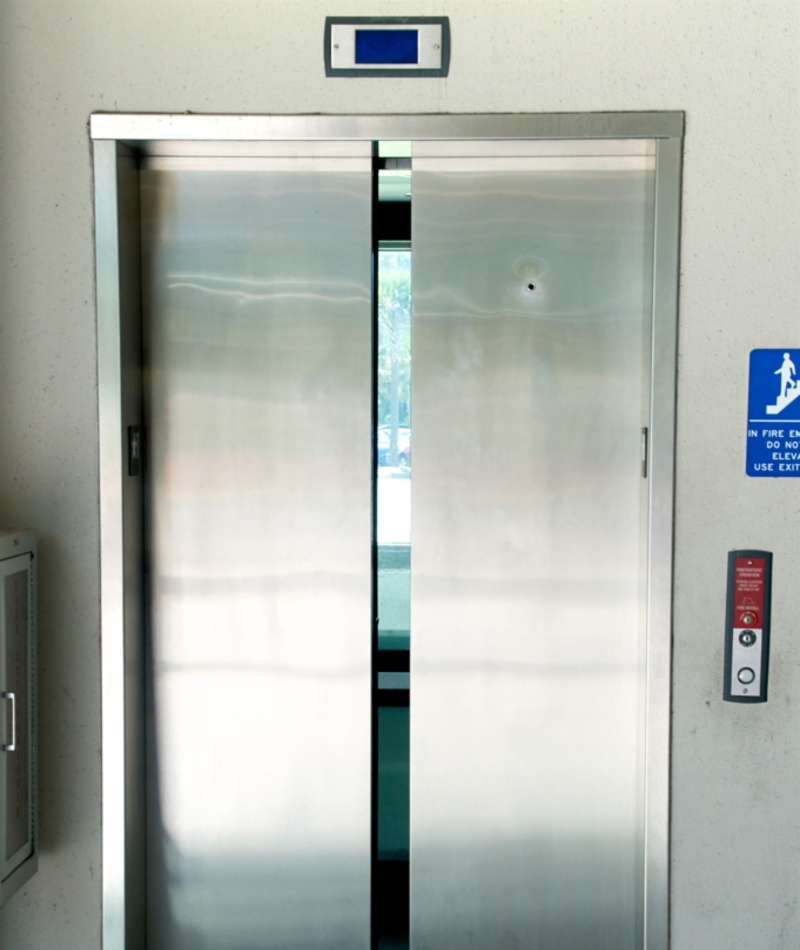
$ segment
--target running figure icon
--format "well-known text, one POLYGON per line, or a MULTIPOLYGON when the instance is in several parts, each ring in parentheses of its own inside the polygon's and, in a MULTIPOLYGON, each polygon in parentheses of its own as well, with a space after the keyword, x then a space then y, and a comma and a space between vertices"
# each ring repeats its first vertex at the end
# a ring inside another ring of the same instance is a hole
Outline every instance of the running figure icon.
POLYGON ((790 357, 789 352, 783 353, 783 362, 781 367, 774 373, 781 376, 781 385, 780 398, 785 398, 787 391, 790 387, 795 388, 797 384, 793 377, 796 373, 796 368, 790 357))
POLYGON ((766 407, 767 414, 776 415, 784 409, 800 395, 800 387, 796 378, 796 368, 788 352, 784 352, 782 365, 773 373, 780 376, 780 392, 775 404, 766 407))

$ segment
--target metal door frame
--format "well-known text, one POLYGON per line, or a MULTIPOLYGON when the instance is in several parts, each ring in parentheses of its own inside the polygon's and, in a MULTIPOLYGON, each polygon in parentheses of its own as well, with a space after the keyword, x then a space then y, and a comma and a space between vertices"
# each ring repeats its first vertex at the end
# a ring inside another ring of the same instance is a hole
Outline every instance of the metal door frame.
POLYGON ((599 113, 468 115, 281 116, 93 114, 90 123, 94 169, 98 370, 101 561, 102 737, 102 944, 105 950, 139 950, 144 947, 144 705, 142 639, 143 547, 141 481, 127 478, 129 426, 141 426, 141 336, 138 165, 140 157, 152 154, 258 155, 258 142, 312 140, 530 139, 582 140, 647 138, 656 141, 649 491, 645 800, 645 950, 667 950, 669 943, 669 814, 672 586, 676 369, 680 203, 684 115, 679 112, 599 113))

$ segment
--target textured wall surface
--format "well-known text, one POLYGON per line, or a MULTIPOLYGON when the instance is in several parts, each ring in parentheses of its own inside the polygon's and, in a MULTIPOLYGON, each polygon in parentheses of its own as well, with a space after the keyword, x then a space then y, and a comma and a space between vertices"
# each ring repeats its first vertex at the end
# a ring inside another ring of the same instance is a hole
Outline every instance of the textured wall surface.
POLYGON ((752 347, 800 346, 800 124, 800 3, 765 0, 562 0, 449 0, 394 0, 147 2, 1 0, 0 22, 0 523, 36 528, 41 536, 40 738, 41 852, 39 875, 0 912, 2 950, 100 950, 100 703, 97 422, 91 171, 87 118, 93 110, 165 112, 514 112, 679 109, 687 112, 683 218, 678 423, 672 811, 672 950, 793 950, 800 945, 800 641, 792 624, 800 613, 800 482, 744 478, 747 356, 752 347), (449 13, 454 39, 448 80, 325 80, 321 56, 325 14, 449 13), (754 708, 721 703, 726 550, 762 546, 775 552, 771 702, 754 708))

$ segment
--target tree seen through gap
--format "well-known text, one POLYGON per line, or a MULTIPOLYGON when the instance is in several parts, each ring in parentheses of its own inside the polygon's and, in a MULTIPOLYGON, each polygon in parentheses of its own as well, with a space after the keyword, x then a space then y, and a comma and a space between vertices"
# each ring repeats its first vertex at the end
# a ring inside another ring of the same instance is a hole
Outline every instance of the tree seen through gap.
POLYGON ((390 438, 388 464, 396 466, 398 461, 398 426, 410 426, 410 279, 411 251, 381 251, 379 259, 378 290, 378 426, 388 425, 390 438))

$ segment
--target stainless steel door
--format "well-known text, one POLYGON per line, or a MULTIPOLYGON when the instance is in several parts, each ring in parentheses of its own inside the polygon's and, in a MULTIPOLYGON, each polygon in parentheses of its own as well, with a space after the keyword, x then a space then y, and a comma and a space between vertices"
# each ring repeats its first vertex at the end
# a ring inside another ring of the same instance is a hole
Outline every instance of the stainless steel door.
POLYGON ((227 160, 207 157, 151 157, 142 172, 145 341, 148 389, 151 712, 148 772, 148 947, 152 950, 355 950, 369 947, 370 826, 371 464, 370 144, 272 143, 227 160))
POLYGON ((643 944, 646 483, 642 469, 642 431, 649 417, 649 327, 652 313, 653 147, 651 142, 451 142, 416 143, 413 161, 413 454, 411 593, 411 945, 414 950, 638 950, 643 944))

